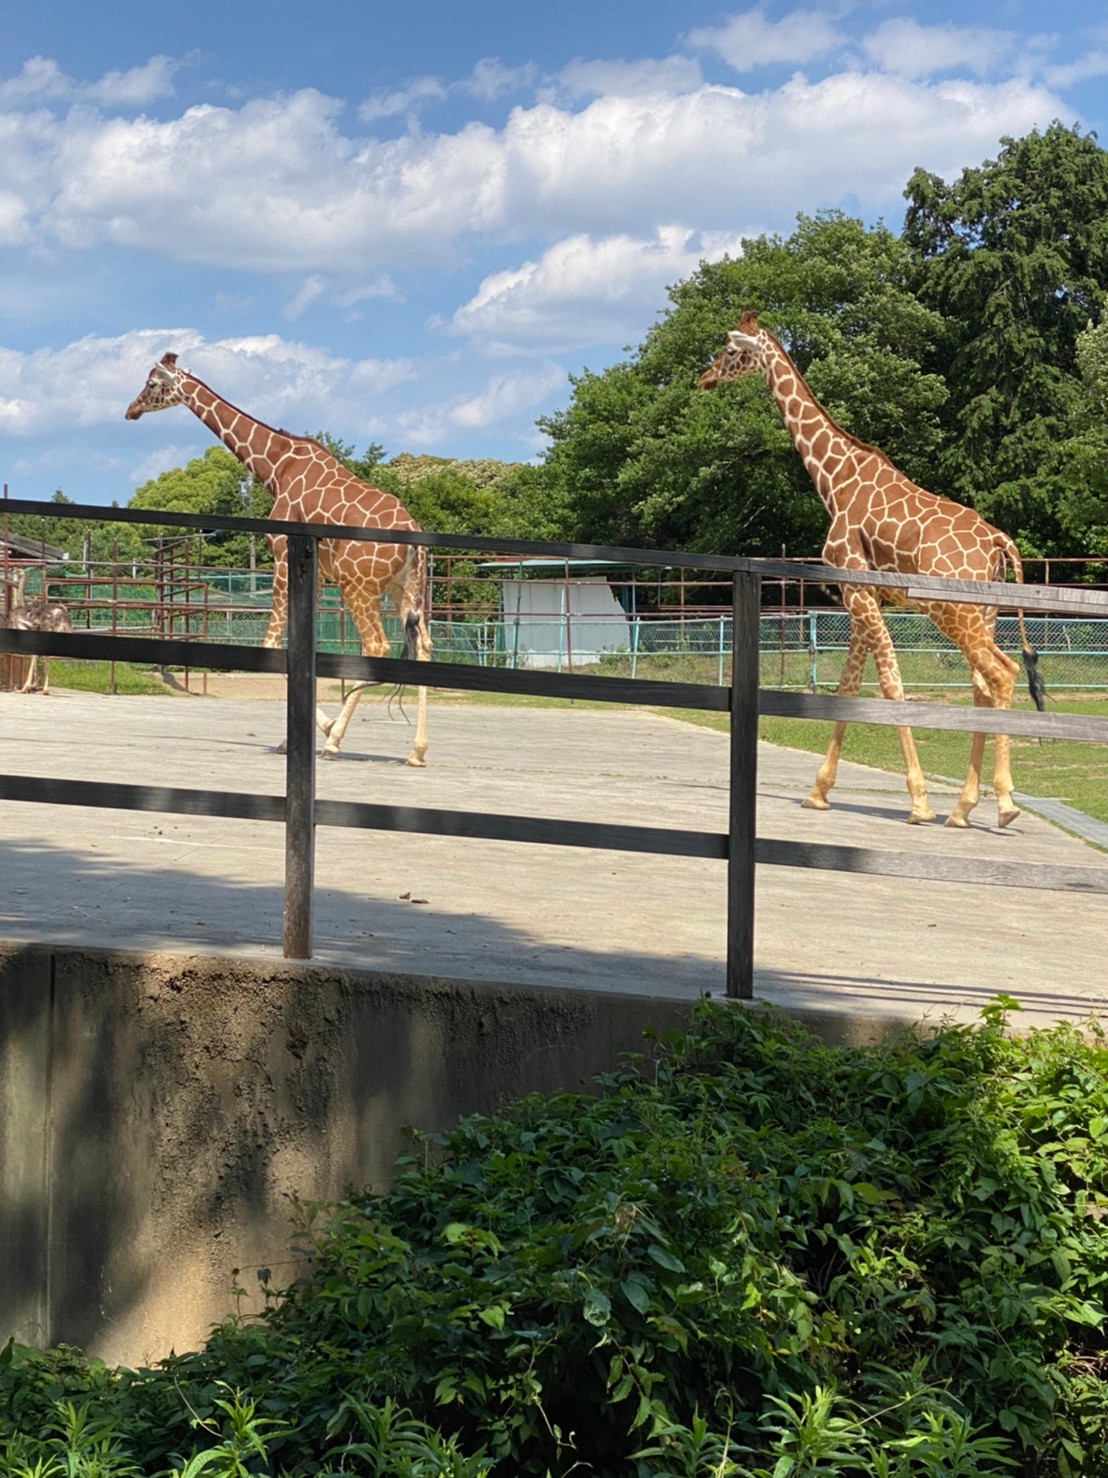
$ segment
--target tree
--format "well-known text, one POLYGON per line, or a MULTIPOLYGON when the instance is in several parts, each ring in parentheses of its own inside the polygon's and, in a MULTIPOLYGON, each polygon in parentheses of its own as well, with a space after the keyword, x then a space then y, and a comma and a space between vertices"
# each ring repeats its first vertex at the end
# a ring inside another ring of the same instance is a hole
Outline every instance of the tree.
MULTIPOLYGON (((267 490, 248 474, 242 463, 226 448, 214 445, 207 448, 201 457, 192 459, 184 468, 173 469, 142 485, 130 499, 128 506, 136 509, 222 516, 267 518, 273 501, 267 490)), ((247 533, 213 530, 205 536, 201 561, 207 564, 244 567, 251 563, 251 545, 257 563, 268 562, 270 557, 265 541, 247 533)), ((151 540, 166 532, 165 526, 152 525, 142 529, 144 538, 151 540)))
MULTIPOLYGON (((69 568, 84 564, 86 557, 93 562, 105 562, 114 559, 129 561, 138 556, 141 550, 140 533, 133 525, 67 517, 45 518, 32 515, 10 514, 9 525, 12 532, 32 540, 39 540, 67 552, 69 568)), ((60 507, 75 506, 62 490, 57 489, 50 500, 60 507)))
POLYGON ((1108 557, 1108 306, 1102 311, 1099 323, 1089 325, 1077 340, 1075 355, 1080 378, 1080 394, 1071 418, 1070 435, 1056 448, 1047 468, 1058 520, 1072 541, 1071 553, 1095 557, 1108 557))
POLYGON ((1057 475, 1045 474, 1079 407, 1081 388, 1076 356, 1078 337, 1104 306, 1108 281, 1108 157, 1094 138, 1054 122, 1045 132, 1003 141, 999 157, 965 172, 951 185, 920 169, 908 182, 904 239, 913 260, 913 285, 920 299, 943 316, 944 328, 928 366, 944 377, 951 395, 944 414, 946 444, 940 464, 945 489, 1021 539, 1028 552, 1065 553, 1069 538, 1056 502, 1057 475))
POLYGON ((910 261, 901 241, 881 224, 871 229, 838 211, 801 218, 791 238, 763 237, 745 241, 741 257, 703 264, 693 276, 670 290, 670 309, 652 328, 635 356, 599 375, 587 373, 574 380, 570 407, 538 423, 552 439, 542 472, 547 488, 562 499, 567 536, 587 541, 746 554, 817 553, 823 539, 825 516, 778 413, 759 381, 736 384, 710 396, 697 390, 697 380, 745 308, 756 308, 785 343, 826 409, 854 433, 881 446, 910 475, 929 486, 940 445, 939 409, 946 394, 941 378, 920 368, 942 323, 906 287, 910 261))

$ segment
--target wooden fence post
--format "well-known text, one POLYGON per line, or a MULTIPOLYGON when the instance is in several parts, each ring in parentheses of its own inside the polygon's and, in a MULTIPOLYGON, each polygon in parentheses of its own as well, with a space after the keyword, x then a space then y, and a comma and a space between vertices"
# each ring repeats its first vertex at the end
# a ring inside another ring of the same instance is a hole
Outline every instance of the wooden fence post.
POLYGON ((752 572, 738 572, 733 579, 729 831, 727 878, 727 939, 726 994, 729 998, 750 999, 753 994, 753 955, 759 665, 760 576, 752 572))
POLYGON ((318 549, 316 538, 294 535, 288 539, 287 558, 289 612, 287 646, 287 683, 284 956, 295 959, 308 959, 312 956, 315 820, 316 605, 318 549))

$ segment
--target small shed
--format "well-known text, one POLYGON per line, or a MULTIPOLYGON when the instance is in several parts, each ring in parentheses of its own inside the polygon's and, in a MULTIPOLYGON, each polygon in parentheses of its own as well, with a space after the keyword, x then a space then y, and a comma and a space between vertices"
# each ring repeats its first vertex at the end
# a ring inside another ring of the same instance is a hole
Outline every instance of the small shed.
POLYGON ((503 649, 512 667, 571 669, 578 664, 595 662, 604 653, 630 650, 631 619, 606 576, 613 571, 629 569, 626 565, 601 560, 536 558, 484 562, 481 569, 499 571, 503 649))

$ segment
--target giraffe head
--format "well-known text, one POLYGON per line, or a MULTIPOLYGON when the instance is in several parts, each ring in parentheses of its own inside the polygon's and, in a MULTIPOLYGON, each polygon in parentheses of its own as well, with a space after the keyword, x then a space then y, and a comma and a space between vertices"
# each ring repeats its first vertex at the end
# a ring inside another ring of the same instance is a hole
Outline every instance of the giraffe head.
POLYGON ((177 355, 168 352, 151 371, 143 389, 126 410, 124 419, 135 420, 147 412, 164 409, 184 402, 184 381, 188 372, 177 367, 177 355))
POLYGON ((699 380, 699 389, 711 389, 724 382, 741 378, 752 373, 760 371, 762 364, 761 356, 763 331, 759 329, 756 312, 746 311, 742 316, 736 329, 728 334, 725 348, 699 380))

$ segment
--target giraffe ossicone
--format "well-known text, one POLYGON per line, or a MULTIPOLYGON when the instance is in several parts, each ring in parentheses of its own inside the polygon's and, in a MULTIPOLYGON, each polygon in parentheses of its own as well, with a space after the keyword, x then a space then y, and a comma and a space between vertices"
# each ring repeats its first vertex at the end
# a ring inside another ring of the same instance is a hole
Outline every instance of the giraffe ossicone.
MULTIPOLYGON (((144 388, 124 413, 127 421, 180 404, 191 410, 269 491, 273 499, 271 515, 275 521, 347 524, 365 529, 418 531, 419 526, 396 497, 357 478, 316 440, 269 427, 226 401, 177 362, 177 355, 169 352, 151 369, 144 388)), ((431 645, 426 613, 427 563, 425 546, 346 539, 340 536, 319 540, 319 580, 335 583, 358 631, 363 656, 387 656, 391 648, 379 615, 382 598, 387 596, 401 619, 404 657, 421 661, 430 659, 431 645)), ((263 646, 279 647, 288 617, 287 536, 277 535, 268 538, 275 559, 272 609, 263 646)), ((370 684, 354 687, 334 720, 317 707, 317 723, 325 736, 324 757, 336 755, 355 708, 370 684)), ((427 748, 426 687, 419 687, 415 738, 406 764, 422 768, 427 748)))
MULTIPOLYGON (((1017 583, 1024 579, 1016 543, 969 508, 917 486, 879 451, 840 428, 815 398, 784 347, 747 311, 728 335, 722 352, 699 380, 700 389, 711 389, 751 374, 762 375, 831 521, 822 552, 824 563, 841 568, 992 581, 1004 580, 1010 570, 1017 583)), ((996 609, 940 600, 913 603, 958 647, 969 665, 975 706, 1009 709, 1018 665, 995 642, 996 609)), ((844 585, 841 595, 851 618, 849 644, 837 692, 845 697, 858 695, 867 655, 873 654, 883 697, 903 701, 904 690, 893 644, 880 608, 881 600, 907 604, 896 591, 844 585)), ((911 803, 909 822, 920 823, 935 819, 910 728, 898 728, 911 803)), ((964 829, 980 795, 980 775, 986 735, 973 734, 967 776, 946 825, 964 829)), ((995 740, 994 785, 1000 827, 1008 826, 1020 813, 1014 802, 1008 736, 997 734, 995 740)), ((836 721, 828 750, 804 806, 816 810, 828 809, 847 723, 836 721)), ((1030 694, 1038 709, 1043 707, 1043 689, 1020 609, 1019 627, 1030 694)))

